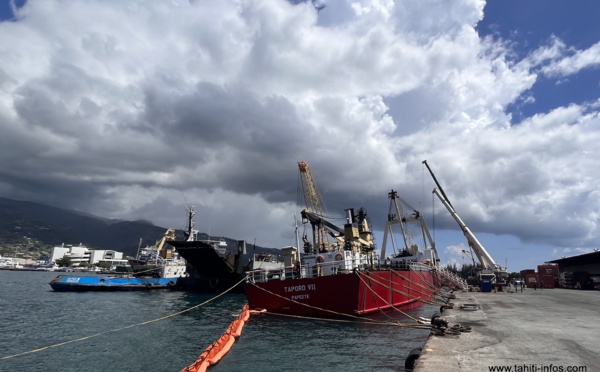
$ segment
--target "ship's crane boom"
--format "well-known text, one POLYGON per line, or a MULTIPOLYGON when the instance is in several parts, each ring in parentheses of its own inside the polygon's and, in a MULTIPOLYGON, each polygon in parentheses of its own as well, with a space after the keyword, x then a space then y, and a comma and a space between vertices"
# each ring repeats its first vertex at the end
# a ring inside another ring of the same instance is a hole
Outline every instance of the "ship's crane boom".
POLYGON ((322 204, 318 190, 314 181, 312 175, 310 168, 305 161, 298 162, 303 192, 307 210, 322 216, 323 215, 322 204))
POLYGON ((161 252, 166 242, 167 241, 176 239, 175 231, 173 228, 169 228, 165 233, 158 243, 157 248, 157 253, 161 252))
POLYGON ((300 212, 304 223, 310 222, 312 226, 313 236, 313 246, 304 236, 305 248, 305 252, 313 251, 312 253, 326 252, 343 247, 344 250, 349 250, 371 254, 375 249, 372 233, 370 229, 367 214, 365 208, 360 208, 357 212, 352 208, 346 210, 346 222, 343 228, 337 226, 326 219, 323 212, 323 205, 309 167, 305 161, 298 162, 306 208, 300 212), (327 239, 328 234, 338 241, 332 247, 327 239))
POLYGON ((502 269, 494 260, 459 216, 451 204, 429 166, 425 159, 423 162, 432 176, 437 186, 433 191, 438 197, 459 225, 464 234, 471 249, 477 257, 483 269, 498 271, 502 271, 502 269))
MULTIPOLYGON (((324 216, 323 207, 318 190, 314 181, 308 164, 304 161, 297 162, 298 163, 306 209, 302 211, 304 218, 304 213, 308 212, 321 218, 324 216)), ((317 252, 329 250, 329 243, 327 239, 327 233, 323 224, 319 223, 317 218, 313 218, 312 220, 309 220, 313 226, 313 241, 317 252)))
POLYGON ((343 237, 344 233, 343 229, 326 220, 321 216, 315 213, 310 212, 305 208, 301 213, 302 218, 314 224, 321 224, 330 229, 331 231, 330 235, 331 235, 335 238, 339 237, 343 237))

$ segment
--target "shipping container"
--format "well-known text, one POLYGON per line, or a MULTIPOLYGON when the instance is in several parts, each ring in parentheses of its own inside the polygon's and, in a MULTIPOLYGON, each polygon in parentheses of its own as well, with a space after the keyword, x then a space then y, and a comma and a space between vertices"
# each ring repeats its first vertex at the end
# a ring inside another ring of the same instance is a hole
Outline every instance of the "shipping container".
POLYGON ((555 278, 551 275, 547 275, 539 274, 538 272, 538 279, 539 279, 538 283, 538 287, 541 288, 555 288, 557 283, 555 282, 555 278))
POLYGON ((559 274, 559 269, 558 264, 545 264, 543 265, 538 265, 538 268, 537 273, 540 275, 550 275, 553 277, 558 278, 559 274))
POLYGON ((539 287, 539 282, 537 276, 537 274, 533 273, 528 273, 524 276, 525 282, 525 284, 527 288, 534 288, 534 286, 539 287))
POLYGON ((533 269, 525 269, 520 271, 520 277, 524 279, 527 274, 535 274, 535 270, 533 269))

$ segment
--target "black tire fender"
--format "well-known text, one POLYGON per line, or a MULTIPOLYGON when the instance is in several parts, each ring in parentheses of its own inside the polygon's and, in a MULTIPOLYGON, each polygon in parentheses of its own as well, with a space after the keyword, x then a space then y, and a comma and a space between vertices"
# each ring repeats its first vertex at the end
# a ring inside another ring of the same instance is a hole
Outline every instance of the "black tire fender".
POLYGON ((419 347, 412 350, 411 351, 408 355, 405 361, 405 369, 408 371, 412 371, 415 366, 416 362, 420 356, 421 352, 422 352, 422 348, 419 347))

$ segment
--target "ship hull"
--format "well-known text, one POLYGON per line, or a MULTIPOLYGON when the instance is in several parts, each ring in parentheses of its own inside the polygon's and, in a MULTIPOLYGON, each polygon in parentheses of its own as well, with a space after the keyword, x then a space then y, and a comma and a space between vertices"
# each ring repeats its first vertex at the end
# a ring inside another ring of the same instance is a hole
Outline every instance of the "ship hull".
POLYGON ((243 283, 246 275, 246 271, 253 270, 260 267, 265 270, 280 269, 284 266, 278 262, 257 261, 255 254, 242 253, 234 254, 230 252, 221 253, 215 249, 212 245, 199 241, 169 241, 168 243, 174 246, 181 257, 185 259, 187 263, 190 276, 190 280, 186 281, 186 287, 203 292, 222 292, 228 290, 241 293, 245 292, 243 283))
POLYGON ((257 310, 265 309, 270 312, 293 315, 328 317, 334 317, 342 315, 353 315, 358 316, 395 309, 404 310, 420 306, 424 302, 430 302, 433 298, 433 289, 436 282, 433 271, 426 270, 405 270, 400 271, 384 270, 356 272, 326 276, 288 280, 276 280, 254 283, 249 281, 245 285, 245 290, 250 308, 257 310))
MULTIPOLYGON (((184 258, 188 266, 188 272, 192 278, 188 282, 188 286, 192 286, 196 290, 211 292, 220 292, 229 289, 241 280, 244 276, 236 272, 234 264, 236 260, 227 261, 227 257, 216 250, 212 245, 199 241, 170 241, 169 244, 173 245, 181 257, 184 258)), ((233 290, 239 292, 243 291, 243 286, 239 285, 233 290)), ((234 256, 232 253, 228 255, 234 256)))
POLYGON ((165 289, 174 287, 177 283, 177 279, 169 278, 142 278, 130 277, 108 276, 93 276, 71 275, 59 275, 49 283, 53 290, 59 292, 105 291, 129 291, 142 290, 165 289))

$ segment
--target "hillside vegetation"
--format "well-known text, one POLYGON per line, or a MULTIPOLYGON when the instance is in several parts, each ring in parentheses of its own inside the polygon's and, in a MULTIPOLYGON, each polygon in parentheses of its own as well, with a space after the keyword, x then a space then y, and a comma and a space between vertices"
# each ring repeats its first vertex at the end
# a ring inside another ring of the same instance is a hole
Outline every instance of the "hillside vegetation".
MULTIPOLYGON (((125 256, 135 256, 141 238, 143 247, 154 244, 165 232, 167 228, 156 226, 146 221, 133 221, 113 220, 85 214, 77 211, 63 209, 30 202, 0 198, 0 256, 41 259, 49 256, 53 247, 65 244, 76 245, 80 243, 91 249, 109 249, 123 252, 125 256)), ((237 239, 224 238, 227 242, 229 251, 237 251, 237 239)), ((183 231, 177 230, 177 239, 183 239, 183 231)), ((278 251, 271 249, 257 247, 257 251, 278 251)), ((207 234, 200 233, 199 239, 208 239, 207 234)))

